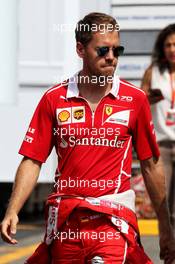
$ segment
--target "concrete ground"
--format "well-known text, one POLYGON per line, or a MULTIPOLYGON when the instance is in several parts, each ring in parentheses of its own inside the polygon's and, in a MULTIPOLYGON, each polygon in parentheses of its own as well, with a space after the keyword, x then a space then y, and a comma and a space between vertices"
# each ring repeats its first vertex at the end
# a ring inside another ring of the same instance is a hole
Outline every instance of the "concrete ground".
POLYGON ((159 255, 159 245, 158 236, 142 236, 141 241, 142 239, 142 243, 144 247, 145 251, 149 257, 150 257, 154 264, 163 264, 163 261, 160 260, 159 255))
MULTIPOLYGON (((18 238, 19 243, 18 245, 12 246, 6 244, 2 242, 2 239, 0 242, 0 264, 24 264, 25 259, 30 255, 31 255, 34 250, 39 242, 42 240, 43 236, 43 225, 40 224, 36 225, 26 224, 24 225, 20 225, 19 228, 17 235, 17 240, 18 238)), ((142 242, 144 246, 145 250, 155 264, 163 264, 163 262, 159 260, 159 254, 158 237, 159 236, 156 235, 152 236, 142 236, 142 242)))

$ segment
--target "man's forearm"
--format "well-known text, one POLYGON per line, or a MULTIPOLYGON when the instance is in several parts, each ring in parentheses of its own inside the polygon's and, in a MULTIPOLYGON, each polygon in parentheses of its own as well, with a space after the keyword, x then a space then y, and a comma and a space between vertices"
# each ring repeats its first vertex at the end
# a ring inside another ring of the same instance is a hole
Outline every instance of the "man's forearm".
POLYGON ((170 221, 168 208, 167 203, 165 187, 165 178, 163 169, 163 165, 161 161, 158 162, 158 164, 154 164, 153 160, 147 160, 149 161, 145 161, 141 162, 141 168, 145 183, 154 208, 156 212, 159 222, 159 227, 160 233, 163 232, 167 232, 168 237, 171 232, 170 221))
POLYGON ((27 158, 24 158, 18 168, 17 171, 14 184, 13 186, 13 190, 11 195, 8 207, 6 213, 7 214, 11 212, 16 212, 14 213, 18 214, 23 205, 29 196, 33 189, 36 184, 39 174, 41 166, 42 165, 38 162, 27 158))

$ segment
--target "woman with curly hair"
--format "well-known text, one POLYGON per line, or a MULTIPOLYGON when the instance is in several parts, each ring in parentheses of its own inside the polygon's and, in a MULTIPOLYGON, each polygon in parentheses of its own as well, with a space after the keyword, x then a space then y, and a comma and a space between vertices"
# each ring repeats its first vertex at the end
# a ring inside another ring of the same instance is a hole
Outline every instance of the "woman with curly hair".
POLYGON ((166 178, 166 187, 168 198, 169 208, 171 217, 171 221, 175 235, 175 24, 170 24, 161 31, 160 32, 156 40, 152 56, 152 63, 148 68, 145 73, 142 81, 141 88, 145 91, 148 96, 149 100, 151 104, 153 119, 154 124, 157 138, 160 148, 161 155, 163 160, 166 178))

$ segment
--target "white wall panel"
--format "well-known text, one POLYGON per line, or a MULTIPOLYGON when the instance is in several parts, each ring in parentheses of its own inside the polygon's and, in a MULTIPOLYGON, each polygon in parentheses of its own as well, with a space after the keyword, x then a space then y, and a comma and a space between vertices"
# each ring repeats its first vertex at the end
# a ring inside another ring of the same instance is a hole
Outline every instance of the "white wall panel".
POLYGON ((174 6, 160 6, 162 5, 156 6, 117 6, 112 8, 112 15, 116 17, 122 30, 127 29, 160 29, 175 21, 175 4, 174 2, 174 6))
POLYGON ((64 21, 64 13, 65 7, 63 3, 61 5, 60 1, 56 0, 50 0, 49 3, 49 7, 47 15, 48 17, 48 34, 47 38, 48 40, 48 59, 50 64, 53 65, 59 63, 64 60, 64 42, 65 44, 64 35, 65 33, 58 30, 60 28, 64 21))
MULTIPOLYGON (((38 88, 36 89, 29 87, 25 88, 21 87, 19 94, 18 106, 0 106, 0 117, 2 124, 0 131, 0 155, 1 159, 0 176, 0 182, 13 182, 16 170, 18 165, 22 158, 23 157, 17 153, 27 130, 30 121, 34 111, 41 97, 46 89, 42 89, 38 88)), ((47 182, 52 182, 54 174, 55 167, 52 165, 56 162, 53 158, 53 152, 46 163, 48 164, 44 164, 38 181, 47 182)))
POLYGON ((148 1, 142 0, 111 0, 111 4, 116 5, 129 5, 136 4, 140 5, 141 3, 141 5, 150 4, 158 4, 156 5, 163 4, 175 4, 175 1, 173 0, 147 0, 148 1))
POLYGON ((17 71, 18 71, 17 67, 18 51, 17 47, 18 27, 18 16, 17 18, 18 12, 18 1, 16 0, 13 1, 9 0, 0 0, 0 37, 1 35, 0 44, 0 92, 1 90, 0 97, 0 104, 12 104, 17 102, 18 83, 17 80, 17 71))
POLYGON ((28 1, 22 0, 20 2, 20 61, 20 70, 19 75, 20 83, 26 84, 30 84, 34 85, 40 83, 49 84, 55 81, 57 74, 61 76, 64 69, 64 47, 65 45, 64 40, 64 36, 60 35, 62 34, 56 30, 56 26, 61 24, 64 20, 64 5, 59 2, 61 1, 51 0, 32 0, 28 1))
POLYGON ((82 0, 84 1, 80 1, 80 16, 81 18, 88 14, 88 13, 93 12, 102 12, 110 14, 111 10, 111 5, 110 0, 95 0, 97 1, 91 0, 82 0))
POLYGON ((64 63, 65 61, 64 68, 64 74, 68 76, 67 77, 74 74, 79 68, 78 60, 78 56, 76 52, 76 48, 75 33, 74 33, 76 25, 79 19, 80 11, 80 5, 79 0, 69 1, 71 0, 64 0, 64 18, 63 23, 68 26, 71 25, 70 30, 63 32, 64 34, 64 63))
POLYGON ((20 83, 23 85, 30 85, 34 86, 43 85, 50 85, 59 82, 60 76, 63 76, 63 63, 53 64, 48 65, 48 63, 33 61, 24 61, 20 63, 20 68, 19 75, 20 83))
POLYGON ((128 79, 127 81, 139 88, 140 88, 141 82, 141 80, 132 80, 128 79))
POLYGON ((26 61, 47 61, 47 57, 48 43, 47 39, 48 23, 48 1, 46 0, 33 0, 27 1, 23 0, 21 1, 20 2, 20 59, 26 61))
POLYGON ((121 31, 121 35, 122 45, 126 46, 126 55, 120 58, 120 62, 118 68, 118 73, 122 78, 126 78, 128 80, 138 80, 142 78, 145 70, 150 63, 151 59, 151 54, 158 32, 166 26, 171 23, 175 23, 175 0, 146 0, 148 1, 140 0, 111 0, 111 11, 112 15, 116 18, 119 23, 121 31))
POLYGON ((45 83, 46 84, 54 82, 59 79, 63 75, 69 76, 79 69, 80 64, 76 51, 76 47, 74 31, 76 24, 81 17, 92 11, 110 13, 110 1, 102 0, 91 1, 83 0, 85 1, 75 0, 72 1, 68 0, 61 1, 55 0, 29 0, 31 1, 21 0, 20 3, 20 71, 19 75, 20 83, 27 85, 29 84, 33 85, 41 83, 45 83))
POLYGON ((149 66, 150 62, 150 56, 124 56, 119 58, 119 63, 117 69, 117 73, 121 78, 128 79, 139 79, 143 76, 145 69, 149 66))

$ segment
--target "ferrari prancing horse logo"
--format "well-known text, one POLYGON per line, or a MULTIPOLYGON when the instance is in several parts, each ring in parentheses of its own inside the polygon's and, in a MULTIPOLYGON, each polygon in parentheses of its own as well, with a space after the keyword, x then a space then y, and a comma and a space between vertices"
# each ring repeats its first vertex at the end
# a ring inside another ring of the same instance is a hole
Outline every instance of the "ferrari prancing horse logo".
POLYGON ((111 115, 113 111, 113 108, 110 106, 106 106, 105 111, 107 115, 111 115))

